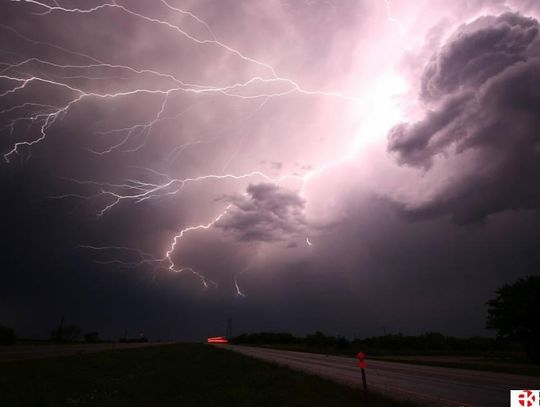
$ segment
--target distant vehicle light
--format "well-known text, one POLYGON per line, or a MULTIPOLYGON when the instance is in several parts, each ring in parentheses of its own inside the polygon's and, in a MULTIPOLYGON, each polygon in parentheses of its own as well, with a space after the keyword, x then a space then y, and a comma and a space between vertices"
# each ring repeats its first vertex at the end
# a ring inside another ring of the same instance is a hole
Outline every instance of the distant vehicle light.
POLYGON ((219 336, 221 337, 211 337, 207 339, 207 343, 212 344, 228 344, 229 342, 226 337, 219 336))

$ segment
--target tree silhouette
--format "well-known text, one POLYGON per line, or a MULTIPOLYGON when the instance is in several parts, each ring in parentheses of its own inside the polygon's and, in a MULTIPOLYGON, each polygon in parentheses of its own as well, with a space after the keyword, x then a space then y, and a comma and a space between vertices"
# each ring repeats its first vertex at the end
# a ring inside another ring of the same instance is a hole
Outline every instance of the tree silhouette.
POLYGON ((497 290, 497 296, 493 299, 487 302, 488 307, 488 315, 486 328, 496 330, 498 337, 515 340, 524 344, 526 348, 527 354, 532 361, 540 364, 540 276, 529 276, 524 278, 518 279, 514 284, 506 285, 497 290))
POLYGON ((89 332, 84 335, 84 338, 87 343, 96 343, 100 341, 98 332, 92 331, 94 332, 89 332))
POLYGON ((50 332, 50 337, 52 341, 59 342, 74 342, 78 340, 81 332, 79 327, 76 325, 66 325, 55 329, 50 332))
POLYGON ((0 345, 9 345, 13 344, 16 340, 16 336, 13 330, 4 326, 0 325, 0 345))

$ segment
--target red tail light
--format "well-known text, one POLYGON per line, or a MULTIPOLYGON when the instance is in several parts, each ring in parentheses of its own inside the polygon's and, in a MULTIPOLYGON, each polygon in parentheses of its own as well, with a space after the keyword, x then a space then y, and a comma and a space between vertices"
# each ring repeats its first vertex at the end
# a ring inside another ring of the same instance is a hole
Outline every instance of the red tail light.
POLYGON ((211 337, 207 339, 207 343, 222 344, 227 344, 229 343, 226 337, 211 337))

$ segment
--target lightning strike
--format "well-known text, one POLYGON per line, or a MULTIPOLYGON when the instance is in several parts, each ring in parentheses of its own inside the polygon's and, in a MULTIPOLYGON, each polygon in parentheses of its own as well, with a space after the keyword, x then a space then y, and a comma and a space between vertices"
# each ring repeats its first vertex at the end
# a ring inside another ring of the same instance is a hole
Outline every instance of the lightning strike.
POLYGON ((391 9, 390 0, 384 0, 386 8, 387 15, 389 22, 390 22, 396 25, 400 31, 402 35, 406 35, 406 30, 404 25, 398 20, 393 16, 391 9))
MULTIPOLYGON (((55 2, 53 6, 37 0, 10 0, 14 3, 29 4, 43 10, 38 15, 45 17, 51 13, 82 14, 102 13, 109 9, 114 9, 136 19, 171 30, 196 45, 214 47, 264 71, 267 75, 261 75, 219 86, 186 82, 169 72, 108 62, 94 56, 54 44, 35 40, 21 34, 11 27, 0 25, 4 29, 22 41, 54 49, 62 53, 86 61, 68 64, 36 57, 25 58, 9 62, 0 62, 0 81, 12 84, 0 94, 0 99, 16 95, 35 86, 47 86, 66 93, 66 101, 60 105, 26 102, 0 110, 0 116, 7 116, 7 127, 12 135, 21 123, 27 123, 29 129, 37 127, 38 136, 33 139, 15 142, 10 150, 2 155, 7 163, 24 149, 29 154, 32 147, 46 139, 49 130, 63 120, 76 105, 92 100, 105 102, 114 99, 127 99, 143 95, 150 95, 162 98, 161 103, 151 119, 126 127, 96 131, 95 136, 116 138, 119 134, 120 139, 101 149, 89 149, 92 153, 101 156, 117 151, 126 153, 139 151, 146 145, 155 126, 167 120, 175 120, 182 116, 184 111, 171 115, 166 114, 171 97, 178 93, 197 95, 220 96, 248 101, 260 101, 259 110, 271 100, 296 93, 307 96, 332 97, 355 103, 366 103, 366 99, 345 93, 306 89, 293 80, 279 75, 276 68, 268 63, 249 56, 218 39, 207 22, 190 12, 173 6, 164 0, 159 3, 172 12, 191 19, 204 28, 208 38, 202 38, 189 33, 180 26, 173 23, 137 12, 113 0, 91 8, 70 8, 55 2), (108 89, 101 92, 91 90, 93 82, 123 75, 152 78, 153 86, 143 87, 127 87, 121 90, 108 89), (103 76, 91 74, 96 70, 108 73, 103 76), (35 72, 45 69, 52 71, 47 75, 35 72)), ((291 180, 300 182, 299 195, 304 197, 309 182, 318 175, 353 158, 358 150, 358 143, 347 154, 308 171, 301 175, 290 174, 274 177, 258 170, 239 174, 208 174, 186 178, 176 178, 152 169, 144 169, 160 179, 155 182, 149 182, 138 179, 129 179, 122 183, 114 183, 72 179, 67 179, 75 184, 96 189, 92 195, 72 193, 51 197, 55 199, 70 198, 88 200, 103 199, 107 201, 96 214, 102 216, 121 203, 128 202, 140 203, 148 200, 175 196, 189 184, 209 181, 240 180, 256 178, 275 183, 291 180)), ((209 230, 227 214, 233 204, 229 204, 209 222, 185 227, 172 238, 169 247, 161 258, 132 247, 80 245, 82 249, 104 253, 125 253, 137 258, 126 261, 117 259, 99 260, 99 264, 117 264, 124 267, 150 266, 156 270, 161 269, 176 273, 189 272, 198 277, 205 288, 211 286, 218 287, 216 283, 191 267, 176 265, 173 255, 180 241, 187 233, 209 230)), ((175 157, 188 147, 203 143, 203 140, 194 140, 180 145, 170 153, 170 157, 175 157)), ((385 0, 388 19, 397 25, 404 35, 405 27, 392 16, 389 0, 385 0)), ((246 295, 240 290, 236 276, 234 282, 237 296, 246 295)), ((306 244, 312 248, 312 242, 306 236, 306 244)))
POLYGON ((216 287, 218 287, 216 283, 208 279, 190 267, 185 267, 177 268, 177 267, 171 257, 176 248, 178 241, 183 238, 186 233, 199 230, 207 230, 210 228, 226 215, 230 208, 231 208, 232 204, 229 204, 220 214, 207 224, 202 224, 194 226, 190 226, 180 230, 178 234, 174 236, 169 249, 165 254, 164 260, 167 260, 169 264, 168 269, 173 272, 180 273, 184 271, 189 271, 199 277, 205 288, 208 288, 208 282, 212 283, 216 287))
POLYGON ((237 278, 235 276, 234 281, 234 282, 236 293, 237 296, 244 297, 246 296, 241 290, 239 286, 237 278))

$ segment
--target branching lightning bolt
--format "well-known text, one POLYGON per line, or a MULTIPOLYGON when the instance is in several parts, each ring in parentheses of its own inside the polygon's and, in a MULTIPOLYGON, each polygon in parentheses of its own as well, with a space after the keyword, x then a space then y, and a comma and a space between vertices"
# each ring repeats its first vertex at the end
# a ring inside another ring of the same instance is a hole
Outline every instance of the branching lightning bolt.
POLYGON ((405 26, 398 20, 393 16, 391 9, 390 0, 384 0, 388 19, 389 21, 397 26, 400 31, 403 36, 406 32, 405 26))
MULTIPOLYGON (((29 154, 31 147, 45 141, 51 128, 63 120, 73 107, 88 100, 126 99, 142 95, 154 96, 162 99, 159 108, 150 120, 126 127, 96 131, 94 135, 111 137, 117 140, 104 148, 90 150, 97 155, 105 155, 114 151, 133 152, 145 147, 153 129, 158 123, 179 118, 183 113, 167 114, 168 103, 175 94, 212 95, 248 100, 261 100, 260 108, 270 100, 295 93, 311 96, 331 97, 358 102, 361 98, 343 93, 305 89, 294 80, 279 75, 276 68, 268 63, 249 56, 218 39, 207 22, 190 12, 173 6, 164 0, 159 3, 171 12, 190 18, 204 28, 208 38, 202 38, 191 34, 176 24, 137 12, 113 0, 91 8, 71 8, 62 6, 56 1, 52 5, 36 0, 10 0, 14 2, 31 5, 41 10, 38 14, 44 17, 52 13, 75 14, 91 14, 113 9, 133 18, 168 29, 198 46, 214 47, 264 71, 266 75, 256 75, 245 80, 222 85, 187 83, 169 72, 111 63, 87 54, 51 43, 38 41, 23 35, 11 27, 0 25, 0 29, 6 30, 20 40, 53 49, 64 55, 74 57, 80 62, 68 64, 36 57, 0 62, 0 81, 7 84, 7 89, 0 93, 0 98, 5 98, 18 94, 35 86, 48 86, 65 94, 65 101, 58 105, 28 102, 11 106, 0 111, 0 118, 6 117, 5 124, 0 130, 8 129, 11 135, 23 124, 28 129, 37 128, 38 136, 30 140, 18 141, 2 156, 7 163, 23 151, 29 154), (76 84, 78 79, 84 79, 90 82, 124 75, 153 78, 153 86, 128 88, 121 90, 95 91, 76 84), (91 73, 96 70, 105 74, 96 76, 91 73), (52 71, 47 75, 42 73, 43 68, 52 71)), ((129 179, 121 183, 113 183, 90 180, 68 179, 74 183, 96 189, 95 193, 88 195, 72 193, 53 197, 57 199, 68 198, 91 200, 99 199, 106 202, 97 213, 101 217, 123 202, 140 203, 149 200, 174 196, 189 184, 210 181, 260 179, 275 183, 291 180, 300 182, 300 195, 304 196, 308 184, 313 178, 353 157, 356 151, 351 151, 347 155, 308 171, 301 175, 288 174, 278 177, 273 177, 258 170, 240 174, 209 174, 187 178, 176 178, 151 169, 143 169, 159 180, 150 182, 139 179, 129 179)), ((189 272, 200 278, 202 285, 206 288, 217 284, 193 268, 176 264, 172 256, 183 237, 192 232, 209 230, 227 214, 231 207, 230 203, 209 222, 185 227, 176 233, 167 250, 159 257, 132 247, 82 245, 81 249, 105 253, 123 252, 136 257, 132 262, 115 259, 97 261, 103 264, 116 264, 126 267, 150 266, 155 269, 164 269, 174 273, 189 272)), ((170 155, 178 154, 188 147, 205 141, 194 140, 177 147, 170 155)), ((389 2, 385 0, 389 20, 397 24, 404 33, 404 27, 392 17, 389 2)), ((234 282, 237 294, 244 296, 235 276, 234 282)), ((306 236, 306 244, 311 247, 313 243, 306 236)))

